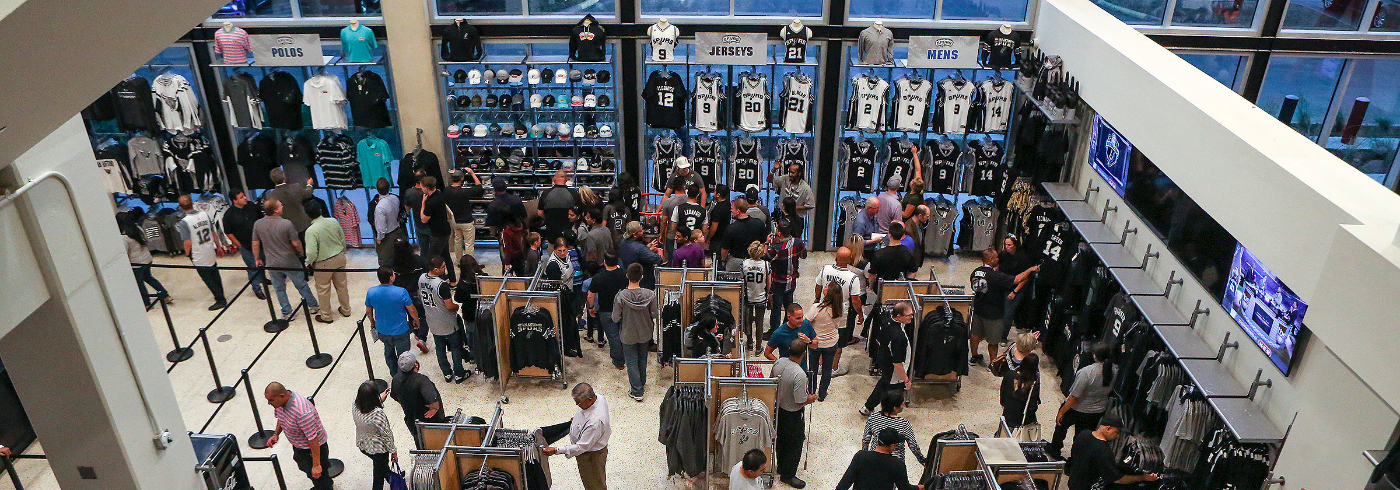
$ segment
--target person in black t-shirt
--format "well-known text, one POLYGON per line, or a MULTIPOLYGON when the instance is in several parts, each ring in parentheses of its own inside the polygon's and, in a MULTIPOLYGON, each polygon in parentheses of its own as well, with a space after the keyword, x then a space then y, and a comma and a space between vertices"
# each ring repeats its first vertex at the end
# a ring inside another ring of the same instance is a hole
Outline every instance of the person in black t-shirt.
POLYGON ((1014 277, 998 269, 1000 264, 998 251, 989 247, 982 252, 983 265, 974 270, 970 277, 970 284, 974 292, 973 316, 969 326, 969 364, 978 364, 985 358, 977 352, 977 346, 984 338, 988 340, 987 351, 987 358, 994 358, 998 340, 1004 337, 1006 301, 1014 297, 1017 291, 1024 286, 1026 277, 1031 273, 1039 270, 1039 266, 1029 267, 1014 277))
POLYGON ((620 370, 625 368, 623 353, 618 324, 611 319, 611 313, 616 295, 620 291, 627 288, 628 282, 624 271, 618 267, 618 256, 610 253, 605 255, 603 262, 604 270, 592 277, 587 291, 588 297, 586 303, 592 306, 591 315, 597 316, 604 334, 607 338, 609 345, 609 353, 614 367, 620 370))
POLYGON ((1075 438, 1071 453, 1070 464, 1066 470, 1069 475, 1068 486, 1069 490, 1089 490, 1095 488, 1106 488, 1111 484, 1126 484, 1158 480, 1158 474, 1123 475, 1119 469, 1114 452, 1109 443, 1117 438, 1124 423, 1118 416, 1109 414, 1101 419, 1096 430, 1080 432, 1075 438))
POLYGON ((729 197, 730 191, 727 184, 716 184, 715 189, 715 195, 708 208, 707 214, 706 239, 709 244, 709 251, 717 258, 722 247, 721 240, 732 219, 732 209, 729 197))
POLYGON ((437 179, 431 176, 424 176, 420 182, 423 190, 423 197, 419 213, 420 222, 426 225, 430 237, 426 244, 419 244, 425 256, 430 257, 434 256, 441 257, 448 266, 447 275, 449 282, 455 282, 455 270, 452 259, 449 253, 449 243, 452 233, 452 228, 447 204, 446 193, 439 191, 437 179))
POLYGON ((903 328, 905 324, 913 323, 915 316, 912 306, 906 302, 899 302, 893 306, 890 320, 875 320, 883 323, 878 332, 877 345, 871 350, 874 354, 873 365, 881 371, 880 377, 859 413, 863 416, 868 416, 890 390, 909 390, 912 384, 905 367, 905 361, 908 351, 908 341, 903 328))
POLYGON ((426 376, 419 373, 419 365, 416 353, 410 350, 400 355, 397 361, 400 371, 392 378, 390 394, 403 408, 404 420, 418 447, 423 446, 416 429, 416 422, 442 423, 447 420, 441 404, 441 398, 435 384, 426 376))
POLYGON ((908 247, 899 245, 900 241, 904 236, 904 225, 897 221, 891 223, 888 230, 889 244, 876 251, 870 261, 869 269, 872 283, 876 283, 876 279, 885 281, 906 280, 912 279, 913 275, 917 270, 917 263, 908 247))
POLYGON ((728 226, 722 239, 721 252, 729 257, 725 270, 732 271, 739 271, 742 267, 742 261, 748 258, 748 246, 755 241, 765 242, 768 235, 768 228, 764 221, 753 217, 748 214, 749 204, 745 198, 736 198, 731 205, 734 219, 728 226))
POLYGON ((888 427, 881 430, 876 436, 876 444, 873 450, 862 450, 855 455, 837 486, 837 490, 848 490, 854 486, 855 490, 924 490, 924 485, 909 484, 906 466, 903 460, 892 455, 894 445, 905 440, 896 428, 888 427))
POLYGON ((452 173, 452 186, 444 189, 443 193, 448 207, 452 214, 451 232, 449 240, 450 252, 454 262, 460 262, 462 255, 474 255, 475 227, 475 217, 472 211, 472 201, 485 196, 479 177, 469 168, 457 170, 452 173), (469 178, 472 183, 466 183, 469 178))
POLYGON ((248 276, 251 287, 259 300, 267 299, 261 286, 268 282, 262 270, 256 266, 256 258, 253 253, 252 246, 252 232, 254 223, 263 216, 260 206, 250 205, 246 191, 236 190, 231 193, 233 205, 224 214, 222 222, 225 232, 232 243, 236 246, 248 269, 248 276))

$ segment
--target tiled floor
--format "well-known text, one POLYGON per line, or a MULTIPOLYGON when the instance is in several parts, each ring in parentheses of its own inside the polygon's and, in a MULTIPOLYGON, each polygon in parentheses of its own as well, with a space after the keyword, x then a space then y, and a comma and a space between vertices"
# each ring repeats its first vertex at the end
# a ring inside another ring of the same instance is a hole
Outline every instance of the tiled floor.
MULTIPOLYGON (((268 318, 267 305, 246 292, 208 332, 222 382, 232 385, 240 376, 240 370, 262 354, 248 375, 264 425, 272 426, 271 410, 261 397, 262 388, 274 379, 303 394, 311 394, 325 379, 317 398, 330 439, 331 455, 346 461, 346 472, 336 479, 338 489, 369 488, 370 462, 353 447, 354 428, 349 411, 357 385, 367 376, 360 344, 351 336, 363 309, 363 292, 376 282, 371 272, 350 276, 353 315, 330 324, 314 324, 322 350, 335 355, 339 363, 334 371, 308 369, 304 362, 313 352, 305 320, 296 321, 275 339, 260 328, 268 318)), ((584 359, 568 361, 572 381, 586 381, 611 402, 612 431, 608 481, 612 488, 655 488, 667 481, 664 448, 657 440, 659 403, 672 378, 668 370, 650 368, 646 401, 638 403, 626 398, 626 373, 612 368, 603 349, 585 347, 584 359)), ((859 448, 864 421, 856 412, 875 382, 863 374, 869 359, 848 349, 843 362, 851 362, 853 374, 834 379, 827 400, 812 407, 806 469, 798 472, 813 489, 834 489, 852 454, 859 448)), ((973 368, 959 392, 937 386, 916 387, 914 406, 903 414, 912 422, 920 440, 962 424, 980 434, 992 434, 1001 411, 998 401, 999 381, 982 368, 973 368)), ((204 426, 218 408, 204 398, 214 386, 204 354, 197 346, 195 358, 176 366, 169 375, 190 430, 211 433, 233 433, 243 442, 255 430, 249 400, 244 387, 204 426)), ((568 394, 556 384, 510 381, 503 418, 507 427, 526 428, 568 420, 574 409, 568 394)), ((192 270, 155 269, 155 275, 172 292, 176 302, 169 310, 181 342, 189 342, 215 315, 205 309, 212 302, 206 289, 192 270)), ((478 376, 461 384, 439 385, 449 412, 461 408, 466 414, 487 416, 501 394, 495 383, 486 383, 478 376)), ((45 464, 26 460, 16 464, 25 488, 46 490, 59 488, 45 464)), ((977 262, 964 258, 931 261, 931 267, 948 284, 964 284, 977 262)), ((306 488, 308 483, 291 462, 291 447, 284 441, 271 451, 243 448, 245 456, 280 455, 290 489, 306 488)), ((829 253, 815 253, 802 263, 803 279, 796 298, 804 305, 812 302, 810 279, 821 266, 833 261, 829 253)), ((582 489, 573 462, 557 456, 553 465, 554 489, 570 490, 582 489)), ((394 424, 398 446, 404 463, 411 440, 396 402, 385 406, 394 424)), ((250 462, 249 469, 255 488, 272 489, 278 487, 268 463, 250 462)), ((1039 413, 1042 421, 1050 421, 1062 399, 1057 389, 1045 389, 1039 413)), ((163 351, 172 348, 164 318, 157 307, 149 315, 163 351)), ((371 250, 353 250, 348 264, 352 268, 372 268, 375 259, 371 250)), ((230 296, 247 280, 240 272, 224 272, 224 281, 230 296)), ((376 375, 385 376, 380 344, 369 345, 376 375)), ((441 380, 436 363, 426 358, 421 370, 432 379, 441 380)), ((499 264, 495 250, 477 252, 483 263, 499 264)), ((912 478, 922 471, 911 457, 908 466, 912 478)), ((1042 376, 1048 383, 1055 373, 1046 363, 1042 376)), ((242 266, 238 258, 225 258, 221 265, 242 266)), ((162 263, 189 263, 182 258, 157 260, 162 263)), ((11 488, 8 479, 0 479, 0 489, 11 488)), ((488 265, 489 272, 499 272, 499 265, 488 265)), ((928 263, 919 277, 927 277, 928 263)), ((289 288, 294 303, 297 294, 289 288)))

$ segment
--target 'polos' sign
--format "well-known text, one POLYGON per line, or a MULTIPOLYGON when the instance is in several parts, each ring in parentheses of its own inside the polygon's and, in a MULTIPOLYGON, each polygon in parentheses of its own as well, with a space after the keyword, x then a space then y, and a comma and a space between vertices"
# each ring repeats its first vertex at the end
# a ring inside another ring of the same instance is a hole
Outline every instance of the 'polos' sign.
POLYGON ((273 35, 249 35, 252 54, 258 65, 283 66, 317 66, 325 64, 322 52, 320 38, 315 34, 277 34, 273 35))
POLYGON ((698 32, 696 36, 696 61, 701 64, 736 65, 765 65, 769 63, 767 55, 767 35, 763 33, 720 33, 698 32))
POLYGON ((910 36, 909 41, 909 55, 906 66, 913 68, 979 68, 978 60, 979 40, 976 36, 910 36))

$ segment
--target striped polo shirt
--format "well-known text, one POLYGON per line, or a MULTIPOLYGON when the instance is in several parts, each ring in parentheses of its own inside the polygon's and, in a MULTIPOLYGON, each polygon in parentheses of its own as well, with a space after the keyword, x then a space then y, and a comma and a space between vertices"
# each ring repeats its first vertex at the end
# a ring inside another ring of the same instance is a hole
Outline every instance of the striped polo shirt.
POLYGON ((311 442, 315 442, 319 445, 327 440, 323 426, 315 407, 310 400, 294 392, 290 392, 290 399, 284 407, 274 409, 274 414, 287 440, 297 449, 309 449, 311 442))
POLYGON ((249 34, 245 30, 235 27, 232 32, 221 29, 217 30, 214 35, 216 53, 222 55, 223 64, 243 64, 247 62, 247 52, 251 50, 249 34))

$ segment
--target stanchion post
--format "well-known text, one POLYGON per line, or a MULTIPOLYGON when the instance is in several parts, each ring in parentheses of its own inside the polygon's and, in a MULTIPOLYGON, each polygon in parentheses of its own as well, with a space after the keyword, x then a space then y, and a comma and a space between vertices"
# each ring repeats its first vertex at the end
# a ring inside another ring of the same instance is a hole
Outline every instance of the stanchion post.
POLYGON ((208 393, 207 400, 211 403, 222 403, 232 398, 236 395, 236 389, 222 384, 212 353, 207 336, 207 327, 200 328, 199 336, 207 357, 211 372, 216 388, 208 393))
POLYGON ((249 446, 254 449, 266 449, 268 446, 267 442, 276 431, 265 429, 261 421, 257 403, 257 398, 253 392, 247 369, 241 371, 243 383, 250 401, 253 416, 257 430, 253 435, 249 436, 247 442, 249 446))
POLYGON ((17 490, 23 490, 24 488, 18 476, 11 463, 9 458, 0 457, 0 464, 2 464, 4 472, 8 474, 13 486, 17 490))
MULTIPOLYGON (((264 293, 271 320, 265 323, 264 327, 264 331, 268 333, 276 333, 285 330, 289 325, 289 321, 279 317, 273 303, 272 299, 273 291, 269 288, 270 282, 265 282, 258 286, 263 288, 264 293)), ((264 269, 264 278, 268 277, 264 269)))
POLYGON ((287 490, 285 479, 282 470, 278 455, 272 454, 270 458, 279 487, 280 490, 287 490))
POLYGON ((373 364, 367 341, 367 331, 364 325, 364 320, 357 321, 357 326, 358 334, 361 340, 362 350, 366 364, 368 379, 373 380, 376 384, 378 391, 382 392, 388 389, 388 383, 387 381, 376 378, 372 364, 373 364))
POLYGON ((189 359, 193 356, 193 349, 189 347, 185 347, 178 339, 168 307, 163 300, 164 296, 158 295, 157 303, 159 304, 166 322, 174 348, 169 352, 165 356, 168 362, 175 363, 179 363, 189 359))
POLYGON ((320 350, 318 341, 313 322, 311 317, 310 308, 303 301, 303 307, 304 315, 313 348, 314 354, 306 359, 305 363, 308 368, 315 369, 323 368, 330 365, 333 360, 333 356, 320 350))

